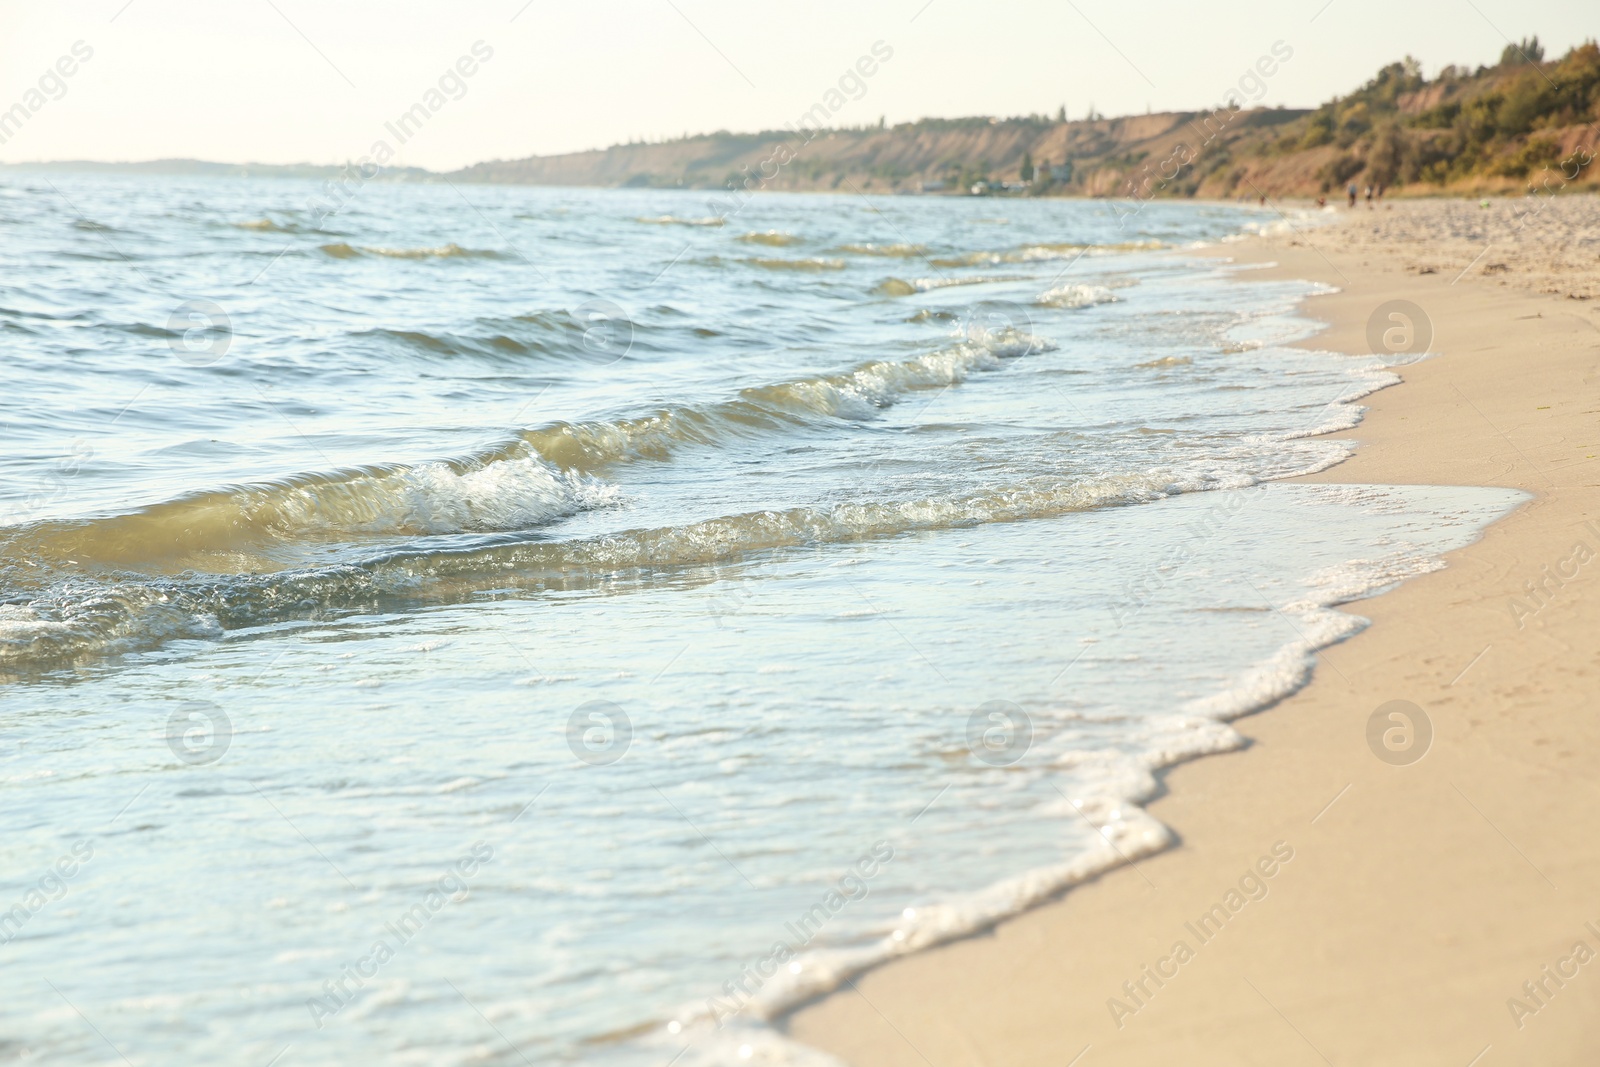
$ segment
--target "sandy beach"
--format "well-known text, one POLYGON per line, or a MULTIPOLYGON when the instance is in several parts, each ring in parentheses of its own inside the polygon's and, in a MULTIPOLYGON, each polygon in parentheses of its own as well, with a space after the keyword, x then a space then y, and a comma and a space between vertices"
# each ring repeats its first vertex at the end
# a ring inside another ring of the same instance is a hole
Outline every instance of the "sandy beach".
POLYGON ((1118 869, 992 931, 877 968, 789 1019, 790 1034, 856 1065, 1350 1064, 1545 1065, 1593 1063, 1600 1037, 1600 852, 1592 838, 1600 803, 1596 773, 1600 614, 1600 298, 1596 198, 1560 195, 1551 200, 1413 201, 1344 213, 1333 227, 1227 245, 1216 253, 1340 289, 1308 301, 1307 313, 1331 325, 1307 346, 1368 353, 1370 321, 1386 301, 1413 301, 1432 333, 1431 358, 1397 368, 1405 383, 1372 395, 1353 459, 1315 477, 1318 482, 1499 486, 1527 491, 1530 501, 1436 571, 1350 609, 1372 621, 1361 634, 1321 652, 1311 686, 1235 726, 1251 740, 1245 749, 1172 767, 1149 811, 1176 832, 1178 847, 1118 869), (1372 735, 1370 720, 1393 700, 1415 704, 1423 721, 1382 718, 1372 735))

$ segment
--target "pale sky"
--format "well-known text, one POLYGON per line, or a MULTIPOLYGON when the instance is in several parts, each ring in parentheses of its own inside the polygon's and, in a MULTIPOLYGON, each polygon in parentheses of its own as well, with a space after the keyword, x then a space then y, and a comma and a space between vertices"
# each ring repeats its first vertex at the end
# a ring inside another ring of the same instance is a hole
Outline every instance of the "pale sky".
POLYGON ((1262 103, 1310 107, 1363 82, 1383 63, 1414 53, 1431 74, 1447 63, 1493 63, 1507 38, 1537 34, 1552 56, 1600 31, 1593 0, 815 0, 801 5, 742 0, 449 0, 0 0, 0 116, 19 102, 33 112, 0 148, 0 162, 72 159, 123 160, 186 157, 232 162, 338 162, 363 156, 388 122, 416 103, 480 40, 493 54, 470 77, 447 83, 448 100, 404 147, 398 163, 438 168, 692 132, 778 128, 811 108, 879 40, 894 51, 834 119, 840 125, 979 114, 1053 113, 1062 102, 1076 119, 1091 105, 1106 115, 1214 106, 1280 40, 1293 52, 1264 86, 1262 103), (93 57, 49 75, 80 40, 93 57))

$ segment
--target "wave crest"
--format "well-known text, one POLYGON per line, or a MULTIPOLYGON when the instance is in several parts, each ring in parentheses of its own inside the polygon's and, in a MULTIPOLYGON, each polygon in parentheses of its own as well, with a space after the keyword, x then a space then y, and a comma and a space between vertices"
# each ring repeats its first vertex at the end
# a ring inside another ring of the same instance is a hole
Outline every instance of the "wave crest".
POLYGON ((763 232, 751 232, 741 235, 736 239, 742 242, 774 247, 784 247, 800 243, 804 240, 795 234, 771 230, 763 232))
POLYGON ((493 250, 467 249, 452 242, 439 247, 397 248, 354 246, 344 242, 320 245, 318 251, 332 258, 341 260, 361 258, 367 256, 412 260, 462 258, 495 259, 505 258, 503 253, 493 250))
POLYGON ((678 225, 698 227, 720 227, 726 222, 723 218, 714 216, 710 217, 692 218, 679 217, 667 214, 654 217, 639 217, 634 220, 643 224, 666 225, 678 225))
POLYGON ((1036 302, 1040 305, 1068 309, 1078 309, 1106 303, 1116 302, 1120 299, 1109 289, 1103 286, 1076 284, 1066 284, 1051 289, 1040 295, 1036 302))

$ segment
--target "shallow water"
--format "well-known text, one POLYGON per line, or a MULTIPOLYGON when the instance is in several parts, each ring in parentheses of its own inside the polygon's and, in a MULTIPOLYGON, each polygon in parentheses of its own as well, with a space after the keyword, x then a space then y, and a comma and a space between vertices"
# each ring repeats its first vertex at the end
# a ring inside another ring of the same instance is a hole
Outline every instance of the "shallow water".
POLYGON ((132 1062, 644 1063, 812 1059, 761 1023, 866 964, 973 930, 1169 839, 1139 807, 1162 765, 1239 744, 1226 722, 1305 683, 1312 650, 1362 625, 1330 607, 1425 570, 1516 501, 1501 491, 1292 485, 1273 480, 1337 463, 1350 446, 1314 436, 1359 418, 1358 397, 1395 379, 1371 359, 1281 347, 1315 328, 1292 311, 1311 285, 1265 282, 1182 249, 1270 221, 1252 210, 1154 203, 1123 226, 1105 204, 1027 201, 960 199, 761 196, 719 225, 699 195, 372 184, 317 230, 306 183, 11 176, 0 183, 0 330, 9 386, 0 491, 0 806, 8 832, 0 846, 0 990, 13 1006, 0 1051, 63 1063, 123 1055, 132 1062), (172 313, 198 299, 228 316, 192 319, 172 313))

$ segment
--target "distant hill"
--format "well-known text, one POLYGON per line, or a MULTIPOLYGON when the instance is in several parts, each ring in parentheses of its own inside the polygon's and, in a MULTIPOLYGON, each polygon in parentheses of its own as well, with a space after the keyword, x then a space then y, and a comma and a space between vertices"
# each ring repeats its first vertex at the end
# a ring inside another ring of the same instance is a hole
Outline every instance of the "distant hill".
MULTIPOLYGON (((1400 194, 1512 192, 1568 184, 1594 189, 1600 167, 1593 164, 1600 118, 1600 47, 1589 41, 1556 60, 1546 60, 1536 37, 1506 47, 1497 63, 1472 70, 1448 66, 1428 80, 1414 58, 1390 64, 1359 89, 1312 110, 1223 107, 1213 110, 1067 121, 1064 116, 934 119, 884 126, 739 134, 723 132, 581 152, 481 163, 444 176, 457 181, 543 185, 704 189, 718 202, 739 189, 970 193, 975 188, 1015 195, 1218 198, 1338 195, 1348 182, 1380 185, 1400 194)), ((7 169, 64 169, 187 175, 278 176, 336 180, 345 168, 330 166, 208 163, 192 159, 145 162, 18 164, 7 169)), ((389 168, 380 175, 384 180, 431 181, 441 176, 419 168, 389 168)))
POLYGON ((1423 78, 1417 61, 1410 58, 1387 66, 1354 93, 1331 101, 1272 137, 1246 136, 1225 146, 1224 159, 1201 160, 1199 191, 1223 195, 1259 187, 1276 192, 1325 193, 1351 182, 1380 184, 1408 193, 1511 192, 1576 180, 1594 189, 1599 168, 1593 166, 1600 115, 1600 48, 1590 41, 1554 61, 1545 61, 1537 37, 1506 47, 1497 65, 1472 71, 1448 66, 1431 80, 1423 78))
POLYGON ((725 132, 583 152, 477 164, 452 174, 457 180, 548 185, 857 191, 866 192, 969 191, 979 183, 1029 195, 1254 197, 1337 193, 1351 180, 1413 194, 1523 191, 1531 182, 1559 184, 1556 173, 1593 187, 1599 168, 1591 165, 1600 113, 1600 50, 1592 41, 1548 62, 1535 38, 1507 47, 1496 65, 1470 70, 1447 67, 1430 81, 1412 58, 1391 64, 1357 90, 1313 110, 1231 109, 1068 121, 1044 117, 933 119, 884 127, 828 129, 807 139, 788 130, 739 135, 725 132))
MULTIPOLYGON (((929 119, 887 127, 846 128, 821 130, 809 142, 787 129, 750 134, 714 133, 661 142, 621 145, 601 150, 482 163, 451 175, 466 181, 559 185, 716 189, 742 186, 748 176, 772 174, 759 184, 766 190, 825 190, 874 192, 967 191, 978 182, 1021 184, 1024 166, 1031 163, 1038 192, 1084 195, 1118 195, 1124 173, 1182 140, 1197 141, 1195 126, 1209 117, 1205 112, 1176 112, 1107 119, 1056 121, 1044 117, 929 119), (787 148, 794 160, 775 167, 787 148)), ((1306 117, 1309 111, 1255 109, 1232 118, 1233 135, 1248 129, 1276 129, 1306 117)))
MULTIPOLYGON (((749 175, 772 174, 759 187, 777 190, 860 190, 864 192, 917 192, 924 189, 969 190, 979 182, 1021 182, 1024 165, 1032 162, 1038 190, 1081 195, 1114 195, 1124 171, 1184 137, 1196 138, 1190 127, 1207 116, 1201 111, 1063 122, 1042 118, 930 118, 894 126, 819 131, 809 143, 784 129, 749 134, 715 133, 652 144, 631 144, 565 155, 540 155, 510 162, 479 163, 452 175, 467 181, 516 182, 546 186, 618 186, 723 189, 742 186, 749 175), (795 160, 775 166, 792 151, 795 160)), ((1233 119, 1235 128, 1276 128, 1311 113, 1300 110, 1252 110, 1233 119)))

